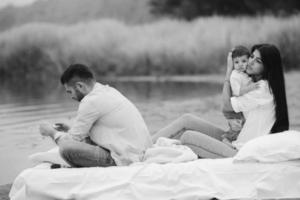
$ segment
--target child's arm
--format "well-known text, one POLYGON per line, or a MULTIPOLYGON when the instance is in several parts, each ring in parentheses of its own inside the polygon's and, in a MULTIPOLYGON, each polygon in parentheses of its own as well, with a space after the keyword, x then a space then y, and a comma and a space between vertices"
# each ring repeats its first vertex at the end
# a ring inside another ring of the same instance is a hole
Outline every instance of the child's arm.
POLYGON ((235 96, 240 96, 241 82, 241 77, 240 79, 239 74, 234 71, 233 71, 230 77, 230 86, 232 91, 232 95, 235 96))

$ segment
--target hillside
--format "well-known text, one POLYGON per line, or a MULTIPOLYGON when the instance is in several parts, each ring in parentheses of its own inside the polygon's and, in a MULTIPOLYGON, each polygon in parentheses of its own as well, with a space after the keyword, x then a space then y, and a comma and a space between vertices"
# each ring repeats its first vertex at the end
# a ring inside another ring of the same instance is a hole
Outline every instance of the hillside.
POLYGON ((148 0, 76 0, 41 0, 29 5, 21 7, 16 7, 10 6, 0 9, 0 32, 16 26, 31 22, 48 22, 62 24, 69 24, 105 18, 111 18, 123 21, 130 24, 134 24, 148 22, 153 19, 149 11, 150 9, 148 4, 148 0))

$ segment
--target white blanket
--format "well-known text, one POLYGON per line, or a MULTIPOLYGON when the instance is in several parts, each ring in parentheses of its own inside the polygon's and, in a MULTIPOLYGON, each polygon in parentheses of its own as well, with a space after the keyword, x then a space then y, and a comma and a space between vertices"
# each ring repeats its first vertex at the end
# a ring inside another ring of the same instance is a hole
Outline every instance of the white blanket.
POLYGON ((264 163, 233 163, 231 158, 226 159, 204 159, 182 163, 156 164, 155 163, 138 165, 124 167, 94 168, 73 168, 49 169, 49 164, 40 165, 37 167, 25 170, 15 179, 9 197, 13 200, 52 200, 56 199, 97 200, 132 200, 136 199, 151 200, 162 200, 179 199, 181 200, 206 199, 214 197, 221 199, 261 199, 300 198, 300 161, 293 161, 269 164, 264 163))
POLYGON ((188 147, 184 145, 181 145, 181 144, 180 140, 171 139, 162 137, 160 137, 152 147, 147 149, 146 151, 142 162, 147 163, 178 163, 183 162, 192 161, 197 159, 197 155, 188 147))
MULTIPOLYGON (((180 141, 178 140, 160 137, 152 147, 147 149, 144 155, 142 162, 147 163, 175 163, 191 161, 196 160, 197 156, 189 147, 182 145, 180 141)), ((37 164, 41 163, 46 162, 57 164, 64 166, 69 166, 69 164, 65 162, 61 156, 60 157, 58 146, 48 151, 36 153, 29 156, 29 158, 32 162, 37 164)))

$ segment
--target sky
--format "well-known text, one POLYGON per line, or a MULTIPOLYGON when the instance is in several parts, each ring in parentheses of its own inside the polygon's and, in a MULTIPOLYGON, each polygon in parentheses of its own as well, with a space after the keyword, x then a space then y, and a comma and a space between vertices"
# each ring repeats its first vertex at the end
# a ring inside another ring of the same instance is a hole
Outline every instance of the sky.
POLYGON ((4 7, 8 5, 21 6, 29 4, 34 2, 35 1, 37 0, 0 0, 0 8, 4 7))

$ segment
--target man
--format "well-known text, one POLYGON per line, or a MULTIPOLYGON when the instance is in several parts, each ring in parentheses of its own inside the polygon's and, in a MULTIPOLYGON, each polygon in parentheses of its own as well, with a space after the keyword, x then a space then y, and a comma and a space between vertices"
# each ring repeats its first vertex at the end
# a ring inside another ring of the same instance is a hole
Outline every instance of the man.
POLYGON ((55 128, 49 124, 40 124, 40 133, 45 136, 50 136, 56 142, 59 147, 61 155, 71 166, 76 167, 108 166, 121 165, 128 165, 134 162, 141 161, 144 151, 152 145, 151 138, 146 125, 140 113, 137 109, 130 101, 114 88, 96 82, 94 75, 87 66, 80 64, 73 64, 67 68, 61 77, 61 83, 64 85, 66 92, 70 94, 71 98, 80 102, 77 114, 73 126, 69 129, 67 125, 62 124, 55 128))

